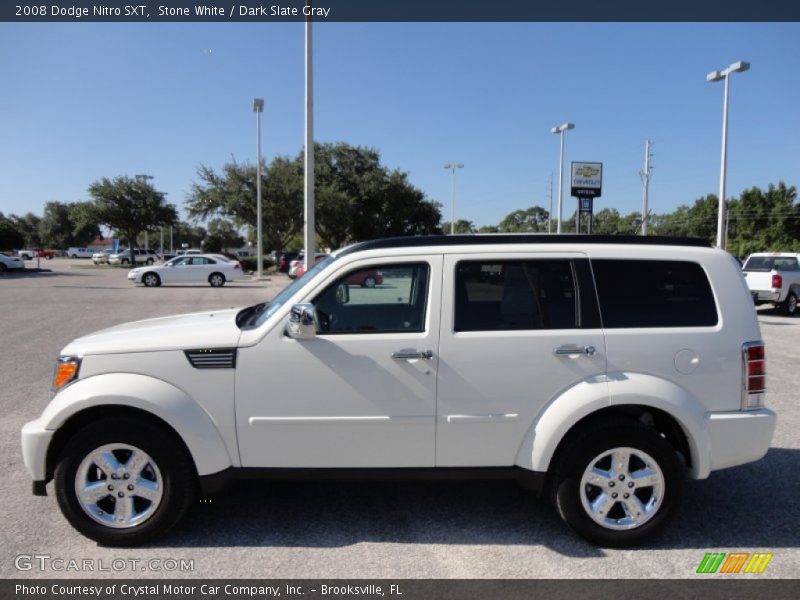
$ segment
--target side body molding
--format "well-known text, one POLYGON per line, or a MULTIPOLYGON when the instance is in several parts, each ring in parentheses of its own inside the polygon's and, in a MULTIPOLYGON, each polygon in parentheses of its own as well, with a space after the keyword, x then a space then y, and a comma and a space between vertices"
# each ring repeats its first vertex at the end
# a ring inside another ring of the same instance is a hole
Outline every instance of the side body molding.
POLYGON ((710 472, 710 443, 703 406, 684 389, 673 383, 651 375, 640 373, 611 372, 606 376, 602 376, 583 381, 566 390, 546 407, 533 422, 520 447, 515 464, 524 468, 542 472, 546 472, 560 442, 573 426, 582 419, 599 410, 612 406, 635 405, 656 408, 668 413, 677 421, 687 438, 691 459, 690 477, 697 479, 707 478, 710 472))
POLYGON ((47 407, 37 422, 42 429, 55 430, 76 413, 92 407, 115 405, 137 408, 157 416, 168 424, 180 435, 190 452, 200 476, 216 473, 234 465, 220 434, 207 412, 182 390, 162 380, 140 374, 124 373, 112 373, 92 376, 79 380, 57 394, 56 398, 47 407))

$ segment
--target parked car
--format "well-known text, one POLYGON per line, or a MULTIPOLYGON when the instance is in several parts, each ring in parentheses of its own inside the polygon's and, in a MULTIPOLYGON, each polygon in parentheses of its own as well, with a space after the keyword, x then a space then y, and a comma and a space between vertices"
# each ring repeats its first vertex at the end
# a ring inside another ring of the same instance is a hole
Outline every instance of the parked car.
POLYGON ((128 274, 129 281, 151 287, 179 283, 207 283, 214 287, 221 287, 227 282, 246 278, 238 261, 232 261, 224 256, 213 254, 193 255, 177 257, 163 264, 132 269, 128 274))
POLYGON ((95 252, 92 256, 92 260, 96 265, 101 264, 107 264, 111 255, 115 253, 110 249, 105 249, 99 252, 95 252))
MULTIPOLYGON (((290 266, 287 274, 291 279, 295 279, 303 275, 305 271, 304 263, 305 259, 303 253, 299 253, 294 260, 290 261, 290 266)), ((315 264, 326 257, 328 255, 324 253, 315 253, 315 264)))
POLYGON ((295 252, 284 252, 278 257, 277 263, 278 271, 284 273, 288 273, 290 266, 290 262, 295 259, 299 253, 295 252))
POLYGON ((22 250, 18 251, 18 256, 24 260, 32 260, 36 258, 44 258, 49 260, 54 258, 56 255, 56 251, 40 248, 32 248, 34 249, 22 250))
POLYGON ((75 259, 78 258, 91 258, 94 252, 90 249, 85 247, 71 247, 67 249, 66 255, 71 258, 75 259))
POLYGON ((743 274, 756 305, 771 303, 788 315, 795 315, 798 310, 798 298, 800 298, 800 253, 754 253, 748 257, 743 267, 743 274))
MULTIPOLYGON (((134 254, 136 264, 144 264, 151 265, 162 259, 153 249, 135 249, 134 254)), ((122 250, 117 253, 109 254, 108 263, 113 265, 120 264, 124 265, 131 264, 130 250, 122 250)))
POLYGON ((10 256, 4 253, 0 253, 0 274, 9 270, 24 269, 25 267, 23 260, 17 256, 10 256))
POLYGON ((252 252, 251 252, 247 250, 238 250, 234 253, 237 258, 241 258, 248 257, 252 255, 252 252))
MULTIPOLYGON (((704 479, 713 471, 759 460, 768 450, 777 417, 766 406, 765 347, 751 299, 731 256, 701 240, 656 237, 516 234, 421 236, 363 242, 337 251, 270 300, 250 307, 152 319, 116 326, 68 343, 57 360, 51 401, 40 417, 22 429, 22 452, 36 494, 44 495, 52 478, 61 511, 77 531, 105 545, 127 546, 142 543, 170 529, 196 501, 195 489, 207 494, 240 477, 328 474, 332 469, 385 476, 387 469, 428 478, 446 475, 511 478, 542 489, 568 525, 593 544, 623 548, 648 541, 678 513, 685 478, 704 479), (385 285, 355 290, 347 282, 381 271, 385 285), (482 272, 503 273, 488 282, 482 272)), ((758 473, 751 468, 740 484, 750 490, 758 473)), ((725 504, 704 507, 724 522, 725 504)), ((164 276, 182 267, 159 267, 164 276)))

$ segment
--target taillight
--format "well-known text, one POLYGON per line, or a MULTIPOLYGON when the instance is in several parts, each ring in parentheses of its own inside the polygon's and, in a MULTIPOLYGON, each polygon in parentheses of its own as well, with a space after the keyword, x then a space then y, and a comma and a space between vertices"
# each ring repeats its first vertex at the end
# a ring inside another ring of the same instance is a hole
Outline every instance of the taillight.
POLYGON ((772 288, 782 288, 783 286, 782 276, 778 274, 773 274, 772 277, 772 288))
POLYGON ((241 266, 239 262, 236 262, 234 266, 234 270, 237 270, 241 268, 241 266))
POLYGON ((766 370, 765 345, 763 341, 753 341, 744 343, 742 348, 743 372, 742 410, 750 410, 762 408, 766 391, 766 370))

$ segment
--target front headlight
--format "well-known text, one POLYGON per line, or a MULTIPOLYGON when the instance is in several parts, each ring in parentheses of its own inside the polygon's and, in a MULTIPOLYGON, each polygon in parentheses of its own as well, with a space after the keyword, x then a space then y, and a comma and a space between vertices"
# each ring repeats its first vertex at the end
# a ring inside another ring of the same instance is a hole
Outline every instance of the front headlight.
POLYGON ((54 393, 61 389, 71 382, 77 379, 80 365, 80 358, 76 357, 62 356, 58 358, 55 369, 52 389, 54 393))

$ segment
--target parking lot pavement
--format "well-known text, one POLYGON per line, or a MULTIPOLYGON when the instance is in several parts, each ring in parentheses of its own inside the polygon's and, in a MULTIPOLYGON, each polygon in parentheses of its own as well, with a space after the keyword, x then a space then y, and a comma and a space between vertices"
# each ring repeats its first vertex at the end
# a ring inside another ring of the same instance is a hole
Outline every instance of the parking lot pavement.
POLYGON ((48 400, 53 363, 60 349, 74 337, 126 321, 183 312, 248 305, 270 298, 289 281, 282 274, 267 282, 236 283, 217 289, 206 286, 145 289, 127 283, 125 269, 80 268, 89 262, 57 259, 44 265, 54 272, 0 278, 0 301, 4 310, 0 326, 3 366, 0 372, 0 459, 6 470, 0 494, 0 577, 80 577, 84 576, 173 577, 502 577, 692 577, 706 551, 769 551, 775 555, 762 577, 800 577, 800 410, 797 405, 800 386, 800 318, 786 318, 769 309, 759 309, 762 333, 768 345, 769 405, 780 414, 772 450, 758 463, 714 473, 709 480, 688 482, 681 514, 662 536, 648 548, 615 551, 593 548, 569 532, 550 508, 511 483, 459 482, 300 483, 242 484, 214 496, 211 502, 199 504, 173 532, 149 546, 132 549, 104 549, 75 533, 59 513, 54 497, 33 497, 20 454, 19 431, 24 422, 38 416, 48 400), (120 572, 17 571, 14 557, 34 554, 64 559, 94 559, 94 568, 110 567, 114 558, 128 561, 120 572), (193 560, 193 570, 167 573, 129 562, 171 558, 193 560))

